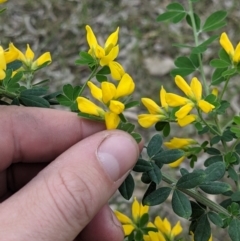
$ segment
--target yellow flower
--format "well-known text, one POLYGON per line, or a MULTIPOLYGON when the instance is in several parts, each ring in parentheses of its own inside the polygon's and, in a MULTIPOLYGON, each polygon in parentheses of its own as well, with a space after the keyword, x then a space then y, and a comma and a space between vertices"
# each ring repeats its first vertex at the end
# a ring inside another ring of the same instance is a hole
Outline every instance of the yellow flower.
POLYGON ((143 104, 147 109, 150 114, 142 114, 138 115, 138 121, 141 126, 145 128, 149 128, 150 127, 156 123, 163 120, 166 120, 168 117, 167 110, 168 112, 168 105, 165 98, 166 94, 166 92, 162 85, 160 92, 160 102, 162 107, 161 107, 155 102, 152 99, 148 98, 142 98, 141 100, 143 104))
MULTIPOLYGON (((149 230, 148 235, 144 235, 143 237, 144 241, 167 241, 164 236, 160 231, 156 232, 150 231, 149 230)), ((147 226, 148 227, 152 227, 156 228, 156 227, 153 223, 149 222, 147 226)))
POLYGON ((174 240, 175 237, 181 233, 183 229, 182 228, 180 221, 179 220, 173 228, 172 228, 171 224, 166 217, 162 220, 159 216, 157 216, 154 221, 154 223, 158 230, 165 236, 167 240, 174 240))
POLYGON ((166 93, 166 101, 170 107, 176 107, 181 106, 181 107, 175 114, 176 117, 180 126, 184 126, 191 123, 196 120, 196 116, 189 114, 191 111, 195 106, 202 110, 204 113, 208 113, 212 111, 215 107, 215 106, 206 101, 202 99, 202 86, 199 80, 195 77, 192 79, 190 85, 186 84, 188 83, 180 76, 178 74, 175 78, 175 82, 178 87, 184 92, 187 97, 187 98, 171 93, 166 93))
POLYGON ((51 61, 51 56, 49 52, 46 52, 40 56, 40 57, 35 60, 34 59, 35 55, 31 48, 30 47, 28 43, 26 49, 25 54, 18 49, 11 43, 9 44, 9 50, 10 48, 13 52, 14 51, 18 52, 18 58, 24 65, 24 69, 31 70, 35 70, 40 67, 44 64, 50 64, 52 60, 51 61))
POLYGON ((8 0, 0 0, 0 4, 6 2, 8 0))
MULTIPOLYGON (((120 122, 120 118, 119 115, 124 111, 125 107, 124 103, 119 100, 122 98, 130 95, 134 92, 135 85, 131 77, 126 73, 122 77, 117 86, 112 83, 106 81, 101 83, 101 88, 98 87, 89 80, 87 84, 93 97, 105 105, 107 110, 104 111, 103 109, 99 107, 101 110, 101 116, 105 121, 107 129, 116 129, 120 122)), ((80 102, 78 108, 81 112, 89 114, 98 116, 99 110, 96 105, 90 101, 85 98, 81 97, 80 102), (83 100, 81 99, 85 99, 84 104, 86 106, 81 107, 83 100)), ((79 100, 80 96, 78 99, 79 100)))
POLYGON ((137 229, 138 227, 138 223, 143 215, 148 213, 149 209, 149 206, 144 206, 140 203, 137 200, 135 196, 132 206, 132 220, 127 216, 118 211, 114 211, 115 214, 118 219, 122 225, 124 232, 125 236, 127 236, 131 234, 133 230, 137 229))
POLYGON ((89 46, 89 50, 88 53, 92 55, 94 57, 98 59, 101 66, 108 66, 110 69, 111 74, 113 79, 117 80, 121 79, 125 72, 122 66, 118 62, 114 61, 117 57, 119 52, 119 47, 117 44, 118 41, 119 27, 108 37, 103 47, 99 45, 94 33, 89 25, 86 26, 87 36, 87 41, 89 46))
POLYGON ((193 144, 197 144, 197 143, 194 139, 186 138, 179 138, 173 137, 169 142, 165 142, 164 145, 169 149, 181 149, 185 151, 186 151, 186 155, 183 156, 178 159, 174 162, 169 164, 170 167, 177 167, 182 163, 185 158, 186 157, 189 146, 193 144))
MULTIPOLYGON (((194 234, 191 230, 190 233, 190 234, 192 238, 192 241, 194 241, 194 234)), ((212 235, 211 235, 208 241, 213 241, 213 239, 212 235)))
POLYGON ((221 34, 220 40, 220 44, 224 50, 225 50, 232 60, 233 62, 238 63, 240 60, 240 41, 238 44, 234 50, 234 48, 226 33, 225 32, 221 34))

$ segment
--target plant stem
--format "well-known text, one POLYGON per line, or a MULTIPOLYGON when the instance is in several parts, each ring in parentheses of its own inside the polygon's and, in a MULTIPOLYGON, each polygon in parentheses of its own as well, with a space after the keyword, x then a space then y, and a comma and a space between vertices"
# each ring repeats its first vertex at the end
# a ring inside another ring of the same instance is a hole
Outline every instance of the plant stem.
MULTIPOLYGON (((204 196, 196 190, 194 189, 178 189, 180 190, 189 196, 193 198, 197 201, 205 205, 212 210, 218 213, 221 213, 227 216, 227 217, 231 217, 231 213, 230 215, 227 210, 218 204, 212 201, 206 197, 204 196)), ((177 180, 171 177, 165 173, 162 172, 162 180, 169 184, 176 184, 177 182, 177 180)))
POLYGON ((220 102, 221 101, 224 94, 227 88, 230 78, 228 76, 228 78, 225 82, 223 89, 219 97, 220 102))
MULTIPOLYGON (((196 48, 199 44, 198 37, 198 33, 195 20, 193 8, 193 4, 191 0, 188 0, 189 10, 189 15, 191 20, 193 32, 195 44, 196 48)), ((206 79, 203 68, 202 57, 201 59, 201 54, 197 54, 199 63, 199 69, 201 74, 203 87, 206 96, 207 95, 209 94, 209 90, 206 79)))
POLYGON ((86 87, 89 80, 94 77, 98 69, 99 65, 97 64, 94 69, 88 77, 86 81, 82 87, 81 88, 80 93, 79 91, 79 96, 81 96, 83 92, 86 87))
POLYGON ((11 92, 8 92, 8 91, 1 88, 0 89, 0 95, 3 95, 5 97, 9 97, 7 98, 13 99, 17 97, 19 95, 11 92))

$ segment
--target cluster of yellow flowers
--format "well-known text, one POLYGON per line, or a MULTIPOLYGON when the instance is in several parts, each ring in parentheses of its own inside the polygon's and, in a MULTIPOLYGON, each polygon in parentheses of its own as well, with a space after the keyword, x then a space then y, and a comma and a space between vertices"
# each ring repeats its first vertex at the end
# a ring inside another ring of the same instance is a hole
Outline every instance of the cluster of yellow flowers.
MULTIPOLYGON (((179 220, 173 228, 171 224, 167 218, 161 219, 158 215, 153 222, 149 222, 145 225, 148 227, 155 228, 157 232, 151 231, 149 231, 148 234, 144 234, 143 236, 143 240, 146 241, 173 241, 177 235, 178 236, 182 231, 182 227, 180 223, 180 221, 179 220)), ((139 227, 139 223, 141 218, 144 214, 147 214, 149 210, 149 206, 144 206, 140 203, 138 202, 136 198, 134 198, 134 200, 132 204, 132 219, 131 219, 127 216, 119 211, 115 211, 115 214, 120 222, 121 222, 124 232, 125 236, 128 236, 134 231, 140 230, 141 232, 141 227, 139 227)))
POLYGON ((78 107, 81 112, 99 117, 105 121, 107 129, 116 129, 120 122, 120 116, 125 108, 125 103, 128 98, 133 92, 135 88, 134 82, 130 75, 126 73, 120 63, 116 62, 115 60, 118 55, 119 51, 119 46, 117 45, 118 39, 119 28, 108 37, 105 43, 104 47, 100 46, 90 26, 86 25, 87 37, 87 41, 89 45, 89 49, 88 53, 95 59, 96 59, 100 66, 108 66, 111 73, 112 79, 119 81, 117 85, 106 80, 102 82, 100 87, 96 86, 94 83, 89 80, 87 84, 90 90, 92 96, 102 104, 103 108, 100 107, 88 99, 84 97, 78 97, 77 99, 78 107))
POLYGON ((2 80, 6 77, 6 73, 7 65, 17 60, 21 61, 22 62, 22 66, 20 68, 13 72, 13 76, 17 71, 24 71, 31 72, 35 71, 43 65, 46 64, 51 63, 51 56, 49 52, 43 53, 40 57, 35 60, 34 59, 34 53, 30 47, 28 43, 27 46, 25 53, 21 52, 18 48, 15 47, 13 43, 10 43, 8 49, 4 50, 2 46, 0 46, 0 80, 2 80))

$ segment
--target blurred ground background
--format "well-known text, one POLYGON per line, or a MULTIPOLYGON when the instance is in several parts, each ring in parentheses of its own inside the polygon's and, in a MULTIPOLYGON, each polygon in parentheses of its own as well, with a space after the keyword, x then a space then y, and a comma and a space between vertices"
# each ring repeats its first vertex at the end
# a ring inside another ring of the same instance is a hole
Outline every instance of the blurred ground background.
MULTIPOLYGON (((0 18, 1 38, 0 36, 1 45, 6 48, 11 40, 20 50, 24 50, 28 42, 37 55, 47 51, 51 51, 53 62, 49 67, 45 68, 37 75, 38 79, 51 78, 51 88, 58 91, 64 83, 80 84, 84 82, 89 73, 87 68, 74 65, 80 51, 86 51, 88 48, 85 35, 85 25, 89 24, 97 35, 99 42, 103 43, 109 34, 119 26, 121 31, 119 40, 120 52, 118 60, 135 81, 137 86, 135 97, 143 96, 150 97, 158 101, 160 85, 164 85, 169 92, 173 87, 173 79, 169 73, 174 66, 173 59, 181 54, 187 54, 187 49, 178 49, 172 46, 173 43, 186 43, 191 44, 193 40, 191 30, 185 22, 174 25, 167 23, 159 23, 155 21, 159 14, 164 12, 165 8, 171 1, 167 0, 80 0, 43 0, 39 1, 25 0, 9 0, 6 5, 8 9, 0 18)), ((223 9, 229 11, 228 24, 224 29, 235 45, 240 40, 240 4, 238 0, 221 1, 217 0, 200 0, 194 7, 203 20, 212 12, 223 9)), ((212 58, 217 56, 216 52, 220 47, 216 40, 211 49, 204 56, 206 73, 208 77, 213 71, 206 66, 212 58)), ((166 216, 175 223, 178 219, 175 214, 171 214, 170 206, 165 205, 154 209, 162 218, 166 216)), ((116 194, 112 201, 112 206, 130 213, 129 206, 116 194)), ((240 89, 233 81, 228 97, 234 103, 239 99, 235 92, 240 89)), ((216 236, 213 240, 227 241, 224 232, 216 236)), ((142 197, 143 189, 138 188, 134 196, 142 197)), ((142 134, 147 138, 153 133, 141 130, 142 134)), ((181 0, 180 2, 186 6, 187 0, 181 0)), ((203 34, 203 40, 209 35, 203 34)), ((223 31, 215 31, 219 35, 223 31)), ((185 225, 185 233, 187 233, 187 225, 185 225)), ((237 106, 235 111, 239 111, 237 106)), ((191 134, 191 129, 187 134, 191 134)))

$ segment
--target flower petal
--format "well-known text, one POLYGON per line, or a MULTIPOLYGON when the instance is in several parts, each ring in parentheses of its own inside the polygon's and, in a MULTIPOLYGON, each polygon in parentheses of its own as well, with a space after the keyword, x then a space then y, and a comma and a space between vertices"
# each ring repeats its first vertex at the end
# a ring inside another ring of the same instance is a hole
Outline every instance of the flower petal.
POLYGON ((85 27, 87 32, 87 36, 85 37, 87 37, 87 41, 90 49, 95 48, 98 44, 97 40, 94 33, 93 32, 90 26, 89 25, 85 25, 87 26, 85 27))
POLYGON ((188 115, 189 113, 193 108, 194 104, 193 103, 189 103, 185 105, 178 110, 175 114, 176 117, 180 119, 181 119, 188 115))
POLYGON ((166 119, 166 117, 161 115, 147 114, 140 114, 142 115, 138 115, 138 122, 142 127, 147 128, 151 127, 153 125, 159 121, 162 120, 166 119))
POLYGON ((233 58, 233 61, 237 63, 240 61, 240 42, 239 42, 235 50, 233 58))
POLYGON ((119 83, 116 90, 115 99, 117 99, 121 97, 127 96, 132 94, 135 88, 135 83, 134 83, 132 78, 131 77, 131 76, 126 73, 125 73, 119 83))
POLYGON ((182 157, 178 159, 174 162, 173 162, 168 165, 173 168, 177 167, 182 163, 185 158, 185 156, 182 157))
POLYGON ((135 223, 139 220, 140 216, 140 205, 135 196, 134 199, 134 200, 132 204, 132 216, 135 223))
POLYGON ((102 66, 109 65, 109 63, 115 59, 118 55, 119 51, 119 46, 117 45, 118 46, 113 47, 109 53, 108 54, 108 55, 102 57, 100 61, 100 65, 102 66))
POLYGON ((102 90, 90 81, 88 81, 87 84, 90 90, 91 94, 93 97, 101 102, 102 102, 102 90))
POLYGON ((25 56, 19 49, 15 47, 13 43, 10 43, 9 46, 9 50, 12 51, 18 52, 18 59, 22 61, 23 62, 24 62, 26 61, 26 57, 25 56))
POLYGON ((120 118, 117 114, 110 112, 106 112, 105 115, 105 119, 106 127, 108 130, 115 129, 116 129, 120 122, 120 118))
POLYGON ((77 98, 78 108, 79 110, 84 113, 93 115, 103 117, 105 112, 104 111, 103 109, 94 104, 94 103, 83 97, 79 97, 77 98))
POLYGON ((192 80, 190 85, 196 101, 199 101, 202 97, 202 85, 200 81, 199 81, 195 76, 192 80))
POLYGON ((38 67, 48 62, 49 65, 52 61, 50 52, 46 52, 40 56, 36 61, 36 63, 38 67))
POLYGON ((30 47, 28 43, 27 46, 27 48, 25 54, 25 58, 26 56, 27 61, 33 61, 34 57, 34 53, 30 47))
POLYGON ((167 110, 168 109, 168 105, 166 101, 166 91, 163 86, 161 86, 160 95, 160 100, 161 106, 167 110))
POLYGON ((1 75, 0 79, 3 79, 5 76, 5 74, 4 74, 2 74, 6 72, 4 71, 3 73, 2 71, 3 70, 7 70, 6 69, 6 62, 5 58, 4 49, 3 50, 2 46, 0 46, 0 65, 1 75), (3 75, 4 75, 4 76, 3 78, 3 75))
POLYGON ((157 105, 156 102, 155 103, 152 99, 148 98, 141 98, 141 100, 144 106, 146 107, 150 114, 156 114, 163 113, 160 106, 157 105))
POLYGON ((147 214, 149 210, 149 206, 145 205, 143 206, 141 203, 140 206, 140 210, 139 214, 141 218, 146 212, 147 214))
POLYGON ((124 235, 126 236, 130 235, 135 228, 134 226, 130 224, 127 224, 122 226, 124 231, 124 235))
POLYGON ((9 46, 8 50, 4 52, 6 63, 9 63, 15 61, 17 59, 18 59, 19 54, 19 50, 18 50, 12 46, 14 45, 10 43, 9 46))
POLYGON ((221 34, 220 40, 220 44, 225 51, 226 51, 232 58, 234 54, 234 50, 233 46, 226 33, 225 32, 221 34))
POLYGON ((204 100, 200 100, 198 103, 199 108, 205 113, 208 113, 212 111, 215 107, 215 106, 204 100))
POLYGON ((123 68, 119 63, 115 61, 110 61, 108 65, 110 69, 111 75, 114 80, 120 80, 124 74, 125 72, 123 68))
POLYGON ((197 119, 196 115, 191 114, 189 115, 188 115, 185 117, 181 119, 177 119, 178 125, 182 127, 183 127, 193 122, 197 119))
POLYGON ((132 224, 132 221, 129 217, 122 213, 118 211, 114 211, 114 213, 121 224, 132 224))
POLYGON ((180 234, 183 230, 183 229, 181 225, 180 221, 177 222, 177 223, 173 228, 171 232, 173 237, 174 237, 180 234))
POLYGON ((170 93, 166 93, 166 101, 168 105, 172 107, 176 107, 184 105, 190 102, 190 100, 184 97, 180 96, 176 94, 170 93))
POLYGON ((176 149, 183 148, 192 144, 196 144, 197 143, 194 139, 186 138, 177 138, 175 137, 171 139, 170 142, 164 142, 164 144, 167 148, 172 149, 176 149))
POLYGON ((118 115, 122 113, 124 111, 125 107, 125 106, 122 102, 115 100, 111 100, 110 102, 109 109, 110 111, 118 115))
POLYGON ((116 91, 116 88, 114 84, 106 81, 105 81, 101 83, 102 95, 102 99, 103 103, 108 104, 109 101, 112 100, 115 95, 116 91))
POLYGON ((176 84, 185 94, 186 95, 190 98, 194 97, 193 96, 193 94, 192 90, 185 80, 179 75, 178 74, 175 78, 175 82, 176 84))
POLYGON ((110 35, 106 41, 104 48, 107 49, 111 46, 115 46, 116 45, 118 41, 119 27, 118 27, 115 32, 114 32, 110 35))

